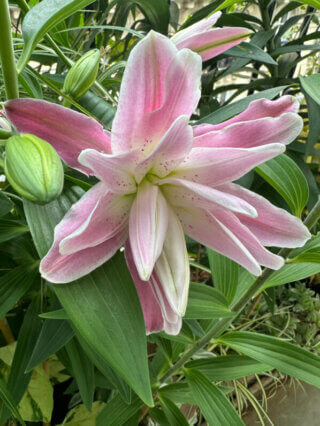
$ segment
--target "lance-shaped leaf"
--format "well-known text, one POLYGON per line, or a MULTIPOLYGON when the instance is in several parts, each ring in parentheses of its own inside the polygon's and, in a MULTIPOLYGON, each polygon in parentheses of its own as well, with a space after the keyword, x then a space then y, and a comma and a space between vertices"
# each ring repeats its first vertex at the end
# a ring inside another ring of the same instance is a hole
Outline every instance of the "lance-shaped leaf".
POLYGON ((230 425, 237 426, 243 426, 244 424, 230 402, 220 389, 201 373, 195 370, 188 370, 187 373, 188 382, 196 402, 207 421, 209 425, 220 426, 230 425))
POLYGON ((229 346, 233 349, 241 352, 263 363, 266 363, 284 373, 297 378, 319 388, 320 388, 320 378, 319 374, 320 364, 320 357, 316 355, 290 343, 277 338, 256 333, 246 332, 230 332, 218 338, 219 343, 229 346))

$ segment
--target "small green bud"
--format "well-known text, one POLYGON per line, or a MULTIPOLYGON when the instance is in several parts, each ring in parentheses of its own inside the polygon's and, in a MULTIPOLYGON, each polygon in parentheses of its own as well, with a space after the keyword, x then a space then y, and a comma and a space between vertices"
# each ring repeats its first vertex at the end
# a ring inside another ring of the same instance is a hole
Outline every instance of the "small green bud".
POLYGON ((62 163, 54 148, 47 142, 31 134, 26 134, 22 135, 16 135, 9 138, 6 144, 6 148, 5 163, 4 167, 6 176, 12 187, 23 197, 36 203, 43 204, 50 202, 59 196, 63 188, 64 174, 62 163))
POLYGON ((80 98, 88 91, 95 81, 98 73, 99 65, 100 52, 98 49, 94 49, 87 52, 76 62, 74 64, 68 72, 65 79, 63 88, 63 92, 71 96, 76 100, 80 98))

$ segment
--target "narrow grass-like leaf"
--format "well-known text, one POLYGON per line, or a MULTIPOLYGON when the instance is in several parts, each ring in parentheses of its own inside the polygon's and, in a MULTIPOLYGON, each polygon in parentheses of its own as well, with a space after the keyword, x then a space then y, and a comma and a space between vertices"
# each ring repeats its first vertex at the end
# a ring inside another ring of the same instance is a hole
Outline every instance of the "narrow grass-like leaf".
MULTIPOLYGON (((26 374, 25 372, 27 365, 41 329, 41 321, 38 315, 40 311, 41 304, 40 297, 36 296, 33 300, 28 309, 19 332, 17 343, 13 359, 7 384, 8 391, 11 393, 16 404, 19 403, 29 383, 31 376, 31 372, 26 374)), ((3 424, 7 419, 10 414, 9 414, 8 410, 3 410, 1 414, 1 419, 0 424, 3 424)))
POLYGON ((284 266, 278 271, 274 272, 265 283, 261 290, 262 291, 267 288, 282 285, 304 279, 311 276, 320 273, 320 264, 316 263, 294 263, 292 264, 288 264, 284 266))
POLYGON ((210 319, 214 318, 231 317, 235 314, 231 312, 228 306, 228 303, 226 299, 223 294, 218 291, 218 290, 203 284, 191 283, 189 293, 189 298, 185 318, 194 319, 210 319))
POLYGON ((34 348, 26 370, 26 373, 30 371, 35 367, 40 364, 44 361, 51 355, 55 353, 70 341, 74 334, 74 333, 68 321, 62 320, 55 320, 57 321, 47 319, 43 324, 42 328, 37 341, 34 348))
POLYGON ((256 333, 246 332, 230 332, 220 337, 216 340, 222 344, 229 346, 235 350, 243 353, 263 363, 267 363, 281 372, 302 380, 316 387, 320 388, 320 357, 288 342, 281 340, 277 338, 256 333))
POLYGON ((239 46, 235 46, 224 52, 224 56, 231 56, 243 58, 274 65, 277 65, 277 62, 267 53, 259 47, 251 43, 243 42, 239 46))
POLYGON ((7 197, 0 189, 0 217, 1 217, 7 214, 14 206, 14 205, 10 199, 11 198, 7 197))
POLYGON ((300 217, 302 211, 308 200, 309 189, 308 188, 308 184, 303 174, 300 169, 293 160, 284 154, 279 155, 279 156, 268 161, 255 168, 256 172, 260 175, 283 197, 290 207, 293 214, 300 217))
POLYGON ((237 263, 226 257, 210 249, 207 249, 209 263, 211 271, 213 278, 214 285, 226 298, 229 304, 231 303, 234 297, 236 290, 238 282, 238 272, 239 268, 237 263))
POLYGON ((97 354, 79 334, 80 333, 76 332, 77 339, 89 358, 96 367, 100 372, 111 384, 113 388, 118 390, 121 397, 127 404, 131 404, 131 390, 125 381, 118 376, 110 366, 106 363, 102 357, 97 354))
POLYGON ((244 426, 244 424, 232 405, 222 391, 200 372, 195 370, 187 370, 187 377, 190 388, 195 399, 199 407, 209 426, 224 426, 228 425, 237 426, 244 426))
POLYGON ((143 402, 135 395, 133 396, 132 401, 130 405, 126 404, 123 400, 119 395, 115 395, 115 396, 112 400, 108 402, 101 412, 99 414, 97 418, 96 426, 117 426, 122 425, 140 410, 143 406, 143 402))
POLYGON ((291 252, 288 260, 291 263, 320 263, 320 232, 316 235, 312 236, 312 238, 306 243, 304 247, 295 249, 291 252))
POLYGON ((29 231, 29 230, 28 226, 20 222, 12 220, 7 220, 3 219, 1 220, 0 221, 0 243, 10 240, 19 236, 29 231))
POLYGON ((186 364, 186 368, 196 369, 202 373, 208 378, 213 381, 220 381, 233 380, 250 375, 263 373, 272 369, 273 368, 268 365, 246 356, 236 355, 228 355, 226 356, 221 356, 199 359, 191 361, 186 364))
POLYGON ((94 367, 91 361, 87 356, 80 345, 75 337, 65 345, 65 349, 70 361, 72 372, 72 374, 76 381, 79 388, 80 394, 83 402, 89 411, 91 410, 93 401, 95 387, 94 374, 94 367))
POLYGON ((24 295, 34 282, 37 272, 36 266, 26 265, 22 265, 8 272, 0 277, 0 318, 4 316, 24 295))
POLYGON ((24 43, 24 48, 17 65, 18 72, 21 72, 31 55, 36 45, 43 37, 47 33, 60 22, 64 21, 69 16, 93 2, 93 0, 43 0, 30 9, 30 10, 26 15, 23 21, 22 28, 24 43))
POLYGON ((0 398, 4 405, 11 413, 21 424, 21 425, 25 426, 25 423, 20 414, 17 408, 14 400, 11 394, 6 387, 2 380, 0 378, 0 398))
POLYGON ((56 320, 68 320, 69 318, 65 310, 63 309, 57 309, 59 310, 50 311, 40 314, 39 316, 42 318, 56 320))
POLYGON ((170 426, 188 426, 189 424, 186 419, 185 417, 176 405, 169 399, 163 396, 160 391, 159 398, 159 400, 162 406, 164 412, 168 420, 169 420, 170 426))

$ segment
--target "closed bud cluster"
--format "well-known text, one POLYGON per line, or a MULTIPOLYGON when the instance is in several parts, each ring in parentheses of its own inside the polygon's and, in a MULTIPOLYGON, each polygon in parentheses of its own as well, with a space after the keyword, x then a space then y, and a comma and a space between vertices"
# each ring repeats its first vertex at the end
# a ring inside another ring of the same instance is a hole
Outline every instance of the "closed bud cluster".
POLYGON ((63 92, 71 96, 76 100, 80 98, 88 91, 95 81, 96 79, 99 67, 99 61, 100 53, 98 49, 94 49, 89 51, 80 58, 71 68, 67 74, 64 83, 63 92))
POLYGON ((23 197, 38 204, 45 204, 53 200, 59 196, 63 188, 64 175, 62 163, 55 149, 47 142, 31 134, 11 136, 6 143, 5 172, 7 178, 12 187, 23 197))

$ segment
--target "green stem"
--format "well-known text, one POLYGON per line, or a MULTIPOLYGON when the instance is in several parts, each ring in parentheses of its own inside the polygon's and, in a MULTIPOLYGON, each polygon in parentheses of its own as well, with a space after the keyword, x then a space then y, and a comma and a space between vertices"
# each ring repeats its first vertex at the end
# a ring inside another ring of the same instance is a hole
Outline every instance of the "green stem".
MULTIPOLYGON (((161 382, 165 381, 175 373, 199 350, 208 344, 210 340, 219 335, 228 327, 232 319, 228 318, 223 318, 216 322, 209 332, 203 337, 178 360, 160 379, 161 382)), ((265 269, 260 277, 258 277, 251 287, 247 291, 232 308, 232 312, 235 312, 238 316, 246 305, 257 292, 262 288, 264 284, 274 272, 272 269, 265 269)), ((318 201, 303 223, 310 229, 316 224, 320 217, 320 199, 318 201)), ((280 250, 279 255, 286 258, 293 249, 289 249, 285 248, 280 250)))
POLYGON ((0 56, 2 67, 2 71, 5 87, 7 99, 11 99, 16 98, 19 96, 17 75, 14 57, 11 28, 11 22, 8 1, 6 0, 0 0, 0 56))

